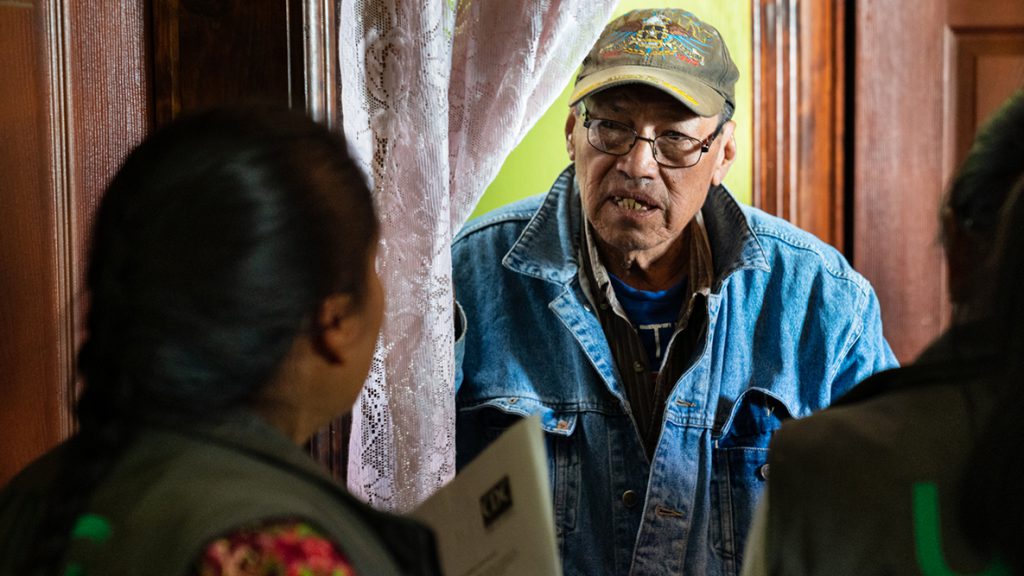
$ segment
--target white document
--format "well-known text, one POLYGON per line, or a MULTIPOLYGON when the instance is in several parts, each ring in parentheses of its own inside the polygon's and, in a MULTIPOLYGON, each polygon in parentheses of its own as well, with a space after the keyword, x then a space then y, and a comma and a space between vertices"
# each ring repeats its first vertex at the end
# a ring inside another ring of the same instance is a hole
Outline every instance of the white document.
POLYGON ((542 430, 537 417, 530 417, 512 426, 448 483, 411 514, 432 528, 436 534, 441 565, 446 576, 561 575, 561 563, 558 555, 551 502, 547 461, 542 430))

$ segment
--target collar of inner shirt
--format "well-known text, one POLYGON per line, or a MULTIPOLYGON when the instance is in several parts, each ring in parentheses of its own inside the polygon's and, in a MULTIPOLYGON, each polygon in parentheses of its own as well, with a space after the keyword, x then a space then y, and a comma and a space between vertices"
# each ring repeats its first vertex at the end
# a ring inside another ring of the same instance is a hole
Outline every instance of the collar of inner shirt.
MULTIPOLYGON (((690 289, 690 293, 685 304, 680 311, 677 328, 685 326, 692 310, 694 299, 700 293, 706 297, 710 292, 713 275, 713 266, 710 244, 702 214, 699 210, 689 225, 691 233, 682 236, 689 239, 689 269, 687 273, 690 289)), ((616 315, 627 321, 632 323, 619 301, 610 280, 610 275, 600 258, 590 225, 584 217, 582 257, 588 259, 596 286, 591 286, 591 282, 581 267, 580 280, 585 294, 592 306, 599 306, 601 301, 607 302, 616 315)))

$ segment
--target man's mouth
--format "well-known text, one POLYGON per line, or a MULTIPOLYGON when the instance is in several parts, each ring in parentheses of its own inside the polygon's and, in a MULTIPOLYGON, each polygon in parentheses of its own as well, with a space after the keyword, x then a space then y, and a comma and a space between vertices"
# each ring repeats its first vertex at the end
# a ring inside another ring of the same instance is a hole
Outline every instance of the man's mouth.
POLYGON ((645 212, 653 209, 654 206, 636 198, 615 196, 611 199, 618 207, 628 210, 638 212, 645 212))

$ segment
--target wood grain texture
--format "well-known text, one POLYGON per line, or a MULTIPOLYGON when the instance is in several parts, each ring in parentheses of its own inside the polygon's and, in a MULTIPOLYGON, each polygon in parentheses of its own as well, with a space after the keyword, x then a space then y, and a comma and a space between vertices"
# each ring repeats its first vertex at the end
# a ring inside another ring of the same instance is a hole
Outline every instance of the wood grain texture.
POLYGON ((845 93, 847 79, 845 75, 845 0, 834 0, 827 2, 801 2, 799 16, 800 49, 797 54, 798 76, 797 125, 801 138, 797 141, 796 153, 798 161, 796 168, 798 225, 815 234, 841 251, 845 250, 844 226, 845 114, 845 93))
POLYGON ((754 170, 753 201, 754 205, 778 216, 794 221, 796 211, 793 201, 795 197, 794 162, 791 143, 795 143, 794 108, 797 87, 794 81, 798 71, 793 68, 797 38, 791 22, 796 16, 796 0, 777 1, 755 0, 752 6, 753 14, 752 23, 754 48, 753 53, 754 80, 753 84, 754 114, 754 170))
POLYGON ((947 0, 947 24, 951 27, 974 27, 1001 28, 1024 27, 1024 3, 1019 0, 947 0))
POLYGON ((291 34, 302 30, 292 30, 291 22, 302 19, 301 5, 294 1, 268 0, 153 0, 154 80, 156 121, 160 126, 183 112, 221 105, 252 103, 276 106, 304 106, 303 90, 301 70, 296 70, 297 82, 293 81, 291 48, 297 49, 300 63, 303 46, 301 36, 290 45, 291 34))
POLYGON ((66 142, 69 170, 63 220, 70 242, 65 251, 61 268, 69 286, 64 297, 73 304, 73 313, 68 315, 75 338, 66 346, 73 354, 81 340, 85 309, 85 276, 92 225, 96 209, 106 187, 126 156, 151 130, 152 118, 150 68, 148 63, 150 55, 147 27, 147 0, 106 0, 83 3, 66 0, 66 46, 63 56, 67 79, 68 124, 66 142))
POLYGON ((795 0, 753 0, 754 122, 754 204, 770 213, 785 218, 842 250, 844 246, 843 182, 844 94, 845 87, 844 52, 844 2, 799 2, 795 0))
POLYGON ((901 362, 909 362, 945 328, 950 311, 945 284, 945 265, 939 241, 938 214, 944 183, 943 156, 943 29, 945 18, 945 2, 904 2, 900 0, 863 0, 857 4, 856 19, 855 123, 854 212, 854 265, 873 283, 879 296, 886 335, 901 362))
POLYGON ((1013 77, 1021 51, 1020 33, 1024 30, 1024 4, 1016 0, 941 0, 917 3, 898 0, 860 0, 856 12, 855 94, 854 207, 854 264, 874 284, 881 303, 886 334, 901 362, 910 362, 947 327, 952 309, 947 294, 947 272, 939 237, 939 211, 947 182, 966 152, 980 123, 1013 89, 1017 79, 1013 77))
POLYGON ((0 77, 6 80, 0 83, 0 213, 5 214, 0 233, 0 374, 4 374, 0 407, 0 485, 10 478, 18 469, 61 440, 67 429, 60 406, 62 378, 68 369, 60 364, 63 303, 57 285, 56 263, 61 249, 55 242, 53 232, 58 226, 53 177, 63 159, 55 157, 49 121, 53 97, 55 71, 51 70, 46 38, 50 13, 47 6, 22 6, 9 3, 0 6, 0 77))
POLYGON ((1009 94, 1024 87, 1024 25, 1019 28, 949 27, 946 33, 946 59, 949 82, 947 86, 946 143, 946 172, 949 177, 965 158, 977 130, 998 108, 1009 94))
POLYGON ((5 431, 0 449, 0 482, 71 433, 75 380, 75 350, 80 339, 84 265, 93 212, 105 185, 127 151, 145 134, 149 127, 144 1, 75 3, 68 0, 46 0, 27 6, 0 5, 0 77, 14 81, 0 83, 0 111, 3 137, 0 141, 0 205, 6 220, 0 231, 0 258, 3 264, 0 294, 0 373, 4 374, 4 402, 0 403, 0 424, 5 431))

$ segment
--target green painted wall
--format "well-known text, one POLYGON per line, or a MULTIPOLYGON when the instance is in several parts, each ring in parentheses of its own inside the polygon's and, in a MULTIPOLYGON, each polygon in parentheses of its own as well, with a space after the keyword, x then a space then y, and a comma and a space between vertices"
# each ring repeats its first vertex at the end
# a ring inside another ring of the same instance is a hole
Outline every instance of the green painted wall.
MULTIPOLYGON (((726 184, 741 201, 750 203, 752 184, 752 172, 750 111, 752 102, 752 38, 751 5, 748 0, 621 0, 614 17, 633 9, 655 7, 677 7, 686 9, 718 28, 723 36, 740 71, 740 78, 736 88, 737 108, 733 118, 737 124, 735 136, 740 152, 726 179, 726 184)), ((569 163, 564 141, 564 125, 568 111, 567 103, 571 86, 567 86, 563 93, 507 159, 498 175, 485 193, 473 215, 477 216, 521 198, 547 191, 557 176, 569 163)))

